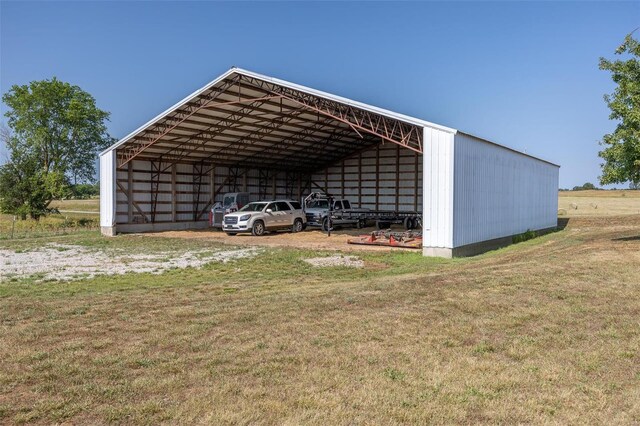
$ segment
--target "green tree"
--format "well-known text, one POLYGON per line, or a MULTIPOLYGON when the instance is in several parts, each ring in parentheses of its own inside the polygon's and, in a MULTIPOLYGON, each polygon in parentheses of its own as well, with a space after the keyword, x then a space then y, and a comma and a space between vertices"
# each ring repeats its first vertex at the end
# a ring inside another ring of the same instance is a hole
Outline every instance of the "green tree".
POLYGON ((588 182, 580 186, 574 186, 573 189, 574 191, 587 190, 594 190, 599 189, 592 183, 588 182))
POLYGON ((609 119, 620 121, 613 133, 604 136, 601 145, 605 148, 598 153, 604 160, 600 180, 601 184, 622 183, 629 181, 636 183, 640 182, 640 44, 629 34, 622 45, 616 51, 616 55, 624 55, 625 58, 611 61, 604 58, 600 58, 600 69, 609 71, 617 87, 611 95, 605 95, 604 99, 611 111, 609 119))
POLYGON ((98 151, 110 145, 114 140, 108 135, 106 124, 110 113, 98 109, 92 96, 78 87, 54 78, 50 80, 35 81, 23 86, 14 85, 1 99, 10 109, 5 113, 10 131, 3 131, 1 136, 9 151, 9 161, 0 167, 0 208, 4 213, 19 214, 23 219, 27 215, 36 219, 50 211, 48 207, 51 201, 69 194, 70 183, 94 182, 95 160, 98 151))

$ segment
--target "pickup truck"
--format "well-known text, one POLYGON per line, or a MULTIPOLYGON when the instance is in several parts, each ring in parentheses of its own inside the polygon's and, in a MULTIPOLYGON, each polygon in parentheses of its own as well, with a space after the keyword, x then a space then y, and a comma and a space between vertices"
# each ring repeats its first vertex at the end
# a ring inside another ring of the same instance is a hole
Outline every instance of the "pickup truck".
MULTIPOLYGON (((305 204, 305 213, 308 226, 321 226, 323 231, 327 231, 328 225, 328 220, 331 198, 321 194, 311 198, 307 197, 305 204)), ((366 219, 353 217, 354 218, 332 219, 332 226, 342 226, 346 225, 361 228, 367 226, 366 219)), ((339 211, 362 212, 367 212, 368 209, 353 209, 348 199, 334 199, 332 209, 334 213, 339 211)))

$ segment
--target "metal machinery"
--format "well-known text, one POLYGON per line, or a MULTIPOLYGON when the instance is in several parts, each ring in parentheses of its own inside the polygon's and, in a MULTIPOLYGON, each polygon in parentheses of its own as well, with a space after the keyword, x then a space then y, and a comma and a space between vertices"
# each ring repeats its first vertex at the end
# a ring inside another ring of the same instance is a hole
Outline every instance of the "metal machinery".
POLYGON ((378 231, 373 231, 368 235, 361 235, 361 236, 348 239, 349 244, 386 246, 402 248, 408 248, 421 249, 423 241, 421 232, 410 231, 402 232, 394 232, 390 230, 380 230, 378 231))
POLYGON ((216 202, 211 208, 209 215, 209 226, 222 229, 224 215, 230 213, 237 211, 245 205, 249 203, 249 198, 250 196, 248 192, 235 192, 233 193, 228 193, 224 194, 222 203, 216 202))

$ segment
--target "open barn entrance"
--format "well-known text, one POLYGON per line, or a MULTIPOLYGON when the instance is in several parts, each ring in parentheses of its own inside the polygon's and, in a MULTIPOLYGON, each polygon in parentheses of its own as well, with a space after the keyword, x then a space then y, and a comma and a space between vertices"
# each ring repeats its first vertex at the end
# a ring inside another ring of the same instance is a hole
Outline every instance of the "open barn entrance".
POLYGON ((120 232, 207 227, 209 208, 227 192, 249 192, 253 200, 284 198, 297 200, 312 191, 320 191, 351 200, 353 206, 380 209, 421 211, 422 202, 422 147, 423 127, 351 101, 244 71, 232 69, 221 77, 139 129, 114 147, 115 185, 115 227, 120 232))

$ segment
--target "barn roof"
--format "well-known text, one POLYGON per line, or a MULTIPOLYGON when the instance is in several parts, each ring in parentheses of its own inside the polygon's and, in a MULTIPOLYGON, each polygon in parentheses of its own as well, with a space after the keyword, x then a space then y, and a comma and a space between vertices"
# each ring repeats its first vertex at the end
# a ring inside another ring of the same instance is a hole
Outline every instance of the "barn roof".
POLYGON ((304 171, 319 170, 341 159, 379 143, 395 143, 418 153, 422 152, 423 127, 432 128, 455 134, 457 130, 282 80, 234 67, 141 126, 101 153, 116 150, 118 168, 137 158, 165 162, 215 163, 221 165, 304 171))
POLYGON ((218 164, 250 166, 305 170, 320 168, 350 154, 380 142, 396 143, 417 152, 422 152, 422 127, 430 127, 453 133, 453 129, 285 81, 237 68, 233 68, 146 123, 103 152, 117 150, 118 166, 123 166, 135 158, 142 158, 169 161, 214 162, 218 164))

